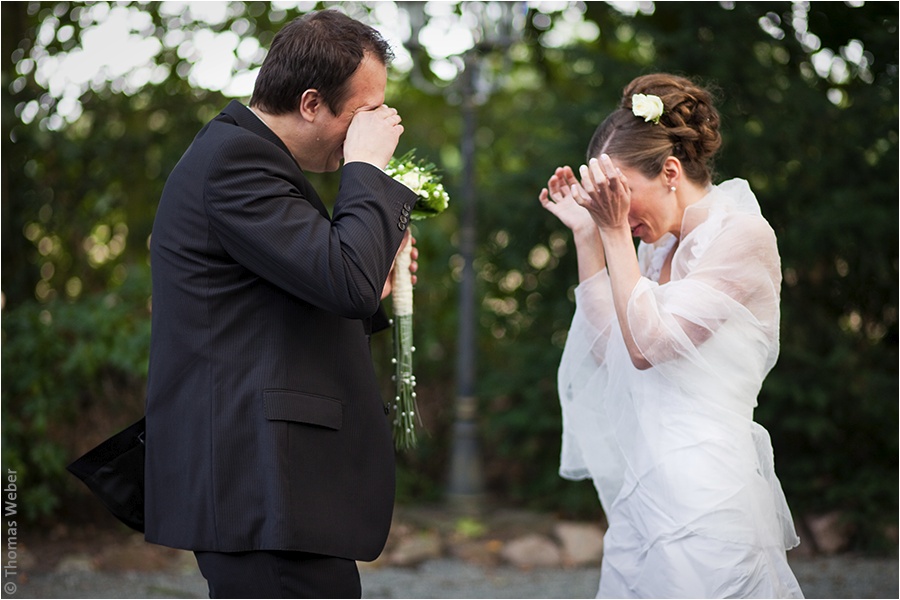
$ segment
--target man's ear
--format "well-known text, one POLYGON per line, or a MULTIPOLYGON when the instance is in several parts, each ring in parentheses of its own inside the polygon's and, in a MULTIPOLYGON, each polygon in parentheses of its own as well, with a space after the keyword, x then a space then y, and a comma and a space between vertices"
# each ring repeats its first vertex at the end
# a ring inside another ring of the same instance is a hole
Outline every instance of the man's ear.
POLYGON ((321 97, 316 89, 308 89, 302 94, 299 105, 299 111, 302 118, 310 122, 314 121, 317 114, 324 106, 321 97))

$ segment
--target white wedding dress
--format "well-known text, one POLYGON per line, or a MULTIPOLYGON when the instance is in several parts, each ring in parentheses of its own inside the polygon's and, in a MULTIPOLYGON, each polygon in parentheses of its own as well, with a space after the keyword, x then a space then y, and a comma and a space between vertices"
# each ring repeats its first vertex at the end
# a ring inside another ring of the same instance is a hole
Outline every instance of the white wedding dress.
POLYGON ((780 264, 775 237, 746 181, 736 179, 711 188, 707 196, 685 212, 681 240, 671 264, 671 281, 658 285, 659 270, 676 239, 669 234, 653 245, 641 244, 638 253, 642 276, 628 303, 628 320, 636 343, 652 367, 642 371, 632 366, 615 313, 608 274, 605 269, 576 288, 576 309, 559 370, 559 390, 564 424, 560 474, 569 479, 592 478, 608 520, 598 597, 707 598, 746 597, 803 598, 784 552, 800 543, 774 467, 771 442, 766 430, 752 420, 762 382, 778 356, 780 264))

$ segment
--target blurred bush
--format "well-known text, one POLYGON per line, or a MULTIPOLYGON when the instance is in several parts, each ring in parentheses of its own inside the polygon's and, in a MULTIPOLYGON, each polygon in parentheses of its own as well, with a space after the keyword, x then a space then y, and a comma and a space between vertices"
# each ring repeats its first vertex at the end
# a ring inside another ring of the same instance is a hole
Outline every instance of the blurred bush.
POLYGON ((150 327, 148 304, 149 277, 147 269, 132 269, 132 273, 118 290, 87 296, 74 303, 57 300, 47 304, 25 303, 3 314, 2 327, 2 432, 3 468, 17 472, 20 511, 25 520, 38 520, 55 515, 66 502, 85 492, 80 483, 65 470, 67 464, 98 443, 139 417, 143 410, 143 392, 147 370, 150 327))

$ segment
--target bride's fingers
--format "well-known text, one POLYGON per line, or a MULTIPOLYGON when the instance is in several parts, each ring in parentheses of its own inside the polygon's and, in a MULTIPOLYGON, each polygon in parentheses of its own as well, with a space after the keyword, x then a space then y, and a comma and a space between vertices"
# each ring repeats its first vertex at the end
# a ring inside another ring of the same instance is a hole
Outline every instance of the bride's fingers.
POLYGON ((580 184, 576 183, 569 188, 572 196, 576 203, 582 206, 585 206, 591 203, 591 197, 588 191, 580 184))
POLYGON ((600 163, 596 158, 592 158, 589 162, 589 166, 588 170, 595 181, 599 182, 598 187, 611 187, 611 183, 610 180, 602 168, 600 163))
POLYGON ((542 206, 549 211, 554 212, 559 202, 559 198, 553 198, 551 194, 548 192, 547 188, 543 188, 540 193, 538 199, 542 206))
POLYGON ((578 183, 578 181, 574 173, 570 167, 567 166, 562 169, 562 176, 566 182, 569 187, 578 183))
POLYGON ((539 201, 543 208, 558 218, 562 218, 560 215, 560 205, 549 197, 548 191, 545 187, 539 195, 539 201))
POLYGON ((617 168, 616 170, 617 174, 617 178, 619 183, 622 187, 623 192, 628 190, 628 181, 626 176, 621 170, 617 168))
POLYGON ((621 172, 613 163, 610 157, 606 154, 602 154, 598 165, 609 183, 610 188, 614 188, 621 184, 621 179, 623 176, 621 172))
POLYGON ((549 198, 555 202, 559 202, 562 198, 561 191, 562 187, 557 177, 553 175, 548 182, 549 194, 549 198))
MULTIPOLYGON (((566 184, 559 178, 555 176, 550 179, 549 185, 549 190, 550 198, 556 203, 565 203, 571 201, 572 197, 569 184, 566 184)), ((577 185, 577 180, 574 181, 577 185)))
POLYGON ((545 207, 550 203, 549 194, 547 188, 544 188, 540 191, 538 199, 541 204, 545 207))
POLYGON ((592 169, 585 165, 580 165, 579 172, 581 176, 581 180, 580 187, 589 195, 598 194, 600 190, 600 186, 598 183, 602 184, 603 180, 602 178, 598 179, 592 171, 592 169))

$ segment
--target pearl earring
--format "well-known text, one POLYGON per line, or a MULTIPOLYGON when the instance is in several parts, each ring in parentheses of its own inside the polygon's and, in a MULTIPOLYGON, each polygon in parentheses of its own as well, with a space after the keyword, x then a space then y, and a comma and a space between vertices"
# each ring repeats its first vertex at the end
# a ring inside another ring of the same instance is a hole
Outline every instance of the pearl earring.
POLYGON ((674 186, 670 186, 669 189, 671 192, 675 192, 676 191, 676 187, 674 186))

